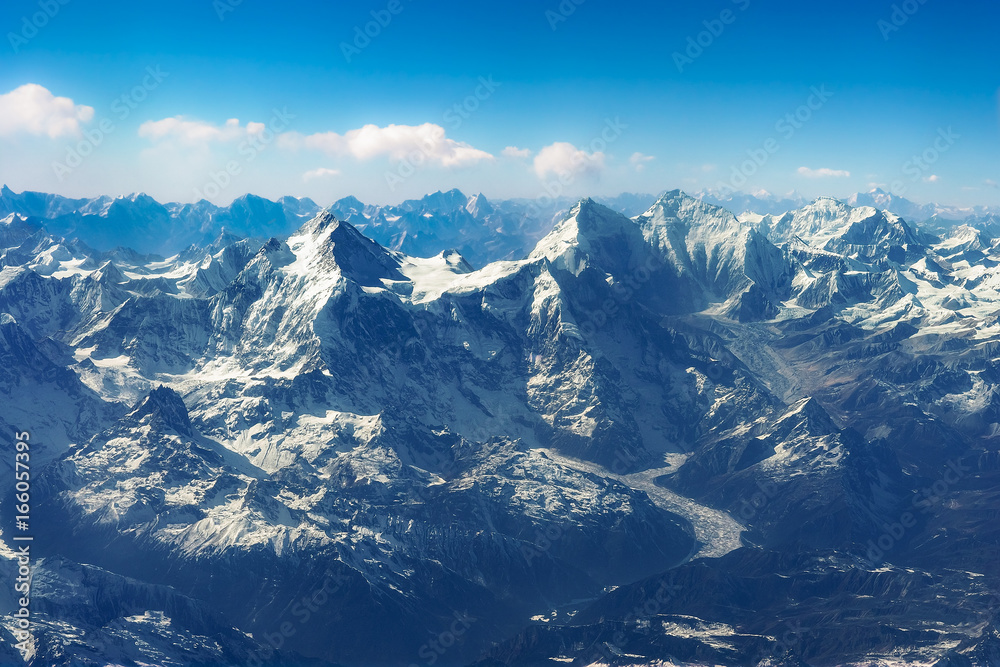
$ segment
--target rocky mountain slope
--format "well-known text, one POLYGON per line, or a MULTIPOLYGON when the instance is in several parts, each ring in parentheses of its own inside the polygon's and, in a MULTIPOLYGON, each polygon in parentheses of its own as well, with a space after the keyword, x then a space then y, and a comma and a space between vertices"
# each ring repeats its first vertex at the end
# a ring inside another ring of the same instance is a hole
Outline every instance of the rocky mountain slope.
MULTIPOLYGON (((989 664, 996 651, 1000 546, 995 381, 1000 252, 988 226, 925 230, 890 212, 824 199, 783 214, 739 215, 673 190, 632 218, 587 198, 577 203, 529 250, 492 246, 513 258, 479 265, 448 246, 488 243, 461 230, 507 224, 486 198, 442 192, 392 211, 345 199, 286 234, 256 239, 227 231, 165 259, 123 249, 101 253, 14 212, 0 223, 1 419, 6 428, 32 431, 37 605, 33 665, 81 661, 150 664, 634 664, 989 664), (428 215, 423 254, 404 252, 409 234, 428 215), (387 248, 362 234, 405 234, 387 248), (436 212, 452 207, 451 227, 436 212)), ((1 632, 14 630, 14 599, 0 598, 1 632)), ((13 568, 12 526, 4 524, 1 567, 13 568)))

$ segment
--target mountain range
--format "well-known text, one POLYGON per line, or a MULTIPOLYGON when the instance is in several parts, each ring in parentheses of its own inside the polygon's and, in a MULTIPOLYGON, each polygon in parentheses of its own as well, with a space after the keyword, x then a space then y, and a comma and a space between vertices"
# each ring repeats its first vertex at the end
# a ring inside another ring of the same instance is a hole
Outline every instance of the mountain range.
MULTIPOLYGON (((223 233, 267 239, 273 236, 288 236, 303 223, 328 209, 385 246, 419 256, 432 255, 445 248, 458 250, 478 267, 499 259, 521 259, 574 202, 565 196, 540 203, 534 200, 507 200, 490 202, 481 194, 469 197, 457 190, 439 192, 395 206, 366 205, 353 197, 341 198, 325 210, 308 198, 283 197, 275 202, 253 195, 243 195, 224 208, 203 200, 192 204, 160 203, 142 192, 114 198, 70 199, 57 195, 27 191, 17 194, 4 185, 0 190, 0 218, 13 214, 44 225, 50 233, 77 240, 103 252, 120 246, 144 253, 172 255, 192 245, 206 245, 223 233)), ((612 208, 631 216, 643 212, 655 200, 655 196, 627 194, 601 201, 612 208)))
MULTIPOLYGON (((224 208, 203 200, 193 204, 161 203, 142 193, 114 198, 71 199, 51 194, 31 192, 15 193, 4 185, 0 190, 0 219, 13 213, 44 226, 51 233, 77 240, 103 252, 122 246, 140 252, 170 256, 192 245, 204 246, 223 233, 245 237, 266 238, 288 236, 303 223, 327 209, 385 247, 417 256, 431 256, 445 249, 457 250, 477 268, 498 260, 522 259, 576 201, 568 198, 489 200, 481 193, 470 197, 457 190, 438 192, 394 206, 366 204, 354 197, 345 197, 324 208, 308 198, 283 197, 275 202, 253 195, 243 195, 224 208)), ((986 207, 965 208, 918 204, 875 188, 871 192, 855 194, 843 201, 853 207, 868 206, 886 210, 912 221, 925 222, 940 232, 967 220, 996 227, 999 213, 986 207)), ((795 192, 780 198, 765 192, 724 194, 708 190, 693 195, 697 198, 735 212, 780 215, 810 203, 795 192)), ((594 200, 630 218, 645 212, 658 197, 654 194, 627 194, 594 200)))
MULTIPOLYGON (((384 208, 347 198, 322 211, 310 200, 242 198, 229 207, 160 205, 144 195, 84 201, 0 192, 0 426, 31 433, 34 558, 30 664, 525 665, 993 665, 1000 659, 1000 354, 1000 236, 989 210, 970 211, 957 223, 939 206, 923 221, 893 212, 899 199, 817 200, 786 210, 722 206, 679 191, 539 208, 531 202, 493 202, 451 191, 384 208)), ((18 571, 13 516, 6 513, 0 538, 0 564, 11 581, 18 571)), ((0 592, 0 635, 13 647, 17 603, 11 588, 0 592)), ((14 456, 4 457, 1 493, 12 496, 14 456)))

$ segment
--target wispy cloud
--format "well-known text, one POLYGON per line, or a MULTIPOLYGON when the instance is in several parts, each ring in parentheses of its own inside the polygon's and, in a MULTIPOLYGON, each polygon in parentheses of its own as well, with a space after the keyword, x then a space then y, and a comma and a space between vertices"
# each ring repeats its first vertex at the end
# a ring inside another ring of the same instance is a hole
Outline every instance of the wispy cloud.
POLYGON ((249 136, 263 133, 267 127, 262 123, 249 122, 243 127, 237 118, 228 119, 222 126, 199 120, 178 116, 155 121, 143 122, 138 131, 139 136, 155 141, 165 141, 174 140, 186 145, 201 145, 207 142, 224 142, 241 140, 249 136))
POLYGON ((327 178, 338 176, 341 174, 340 170, 325 168, 318 168, 305 172, 303 175, 303 180, 307 182, 327 178))
POLYGON ((371 124, 344 133, 328 132, 305 135, 294 132, 284 133, 279 139, 279 146, 292 149, 308 149, 317 150, 333 156, 349 156, 359 160, 369 160, 383 155, 397 161, 408 159, 412 162, 424 161, 444 167, 460 167, 496 159, 491 154, 447 137, 444 129, 437 124, 426 123, 418 126, 390 125, 383 127, 371 124))
POLYGON ((640 152, 635 152, 630 156, 629 161, 634 167, 636 172, 642 172, 648 163, 656 159, 654 156, 647 155, 640 152))
POLYGON ((836 170, 827 168, 813 169, 804 166, 797 169, 798 174, 807 178, 840 178, 851 177, 851 172, 844 170, 836 170))
POLYGON ((54 96, 49 90, 38 84, 28 83, 0 96, 0 136, 7 137, 24 134, 57 138, 66 136, 75 137, 81 134, 81 123, 88 123, 94 117, 94 110, 91 106, 77 105, 71 98, 54 96))
POLYGON ((509 158, 524 159, 531 157, 532 151, 526 148, 520 148, 513 146, 508 146, 502 150, 502 155, 509 158))
POLYGON ((585 176, 596 177, 604 171, 606 155, 602 152, 589 153, 565 142, 556 142, 543 148, 534 159, 533 167, 538 177, 543 179, 550 175, 576 177, 585 176))
MULTIPOLYGON (((371 124, 342 133, 325 132, 306 135, 293 131, 277 133, 277 146, 287 150, 313 150, 337 157, 349 157, 362 161, 384 156, 397 161, 407 159, 416 162, 422 161, 444 167, 461 167, 495 159, 491 154, 447 137, 444 129, 438 125, 427 123, 418 126, 398 125, 379 126, 371 124)), ((154 121, 147 121, 140 126, 138 135, 156 142, 200 147, 210 143, 235 142, 270 132, 264 123, 250 122, 243 125, 235 117, 220 125, 180 116, 154 121)))

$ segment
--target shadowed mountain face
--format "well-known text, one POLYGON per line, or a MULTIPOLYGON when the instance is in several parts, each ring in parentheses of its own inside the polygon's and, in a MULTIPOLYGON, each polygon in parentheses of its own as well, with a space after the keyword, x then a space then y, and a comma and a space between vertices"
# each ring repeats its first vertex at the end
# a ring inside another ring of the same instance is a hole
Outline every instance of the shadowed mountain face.
MULTIPOLYGON (((281 234, 254 241, 234 232, 208 237, 167 260, 122 249, 104 254, 14 214, 0 224, 0 350, 4 427, 33 432, 36 554, 41 558, 37 664, 72 664, 74 656, 100 662, 167 664, 889 664, 896 661, 986 665, 996 656, 1000 542, 995 384, 1000 286, 992 277, 1000 257, 989 230, 972 226, 932 234, 887 211, 823 199, 787 213, 737 215, 678 191, 666 192, 632 217, 587 198, 546 228, 525 226, 507 239, 505 204, 451 191, 384 209, 348 199, 281 234), (480 264, 453 250, 456 240, 511 260, 480 264), (402 234, 388 248, 378 234, 402 234)), ((248 198, 230 209, 267 217, 278 209, 248 198)), ((11 543, 4 537, 1 566, 16 569, 11 543)), ((59 201, 19 201, 62 214, 59 201)), ((0 596, 8 622, 16 603, 0 596)))

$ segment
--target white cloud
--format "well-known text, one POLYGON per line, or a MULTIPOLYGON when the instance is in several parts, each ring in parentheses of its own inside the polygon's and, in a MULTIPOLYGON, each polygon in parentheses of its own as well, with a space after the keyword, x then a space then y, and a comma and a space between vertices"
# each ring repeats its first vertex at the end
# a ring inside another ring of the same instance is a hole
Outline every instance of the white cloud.
POLYGON ((384 155, 395 161, 408 160, 416 165, 425 161, 444 167, 460 167, 495 159, 491 154, 447 137, 444 128, 434 124, 426 123, 418 126, 392 125, 381 127, 371 124, 341 134, 329 132, 306 135, 290 132, 280 136, 279 145, 288 148, 303 148, 317 150, 336 156, 351 156, 359 160, 368 160, 384 155))
POLYGON ((339 176, 341 172, 339 170, 326 168, 318 168, 305 172, 303 175, 303 180, 308 181, 316 180, 329 177, 339 176))
POLYGON ((176 140, 183 144, 200 145, 209 142, 219 142, 234 141, 242 139, 251 134, 257 134, 264 131, 265 127, 262 123, 249 122, 245 127, 241 127, 238 119, 234 118, 227 120, 224 125, 220 126, 200 120, 190 119, 180 116, 176 116, 156 121, 145 121, 139 128, 138 132, 139 136, 155 141, 176 140))
POLYGON ((509 158, 524 159, 531 157, 532 151, 526 148, 520 148, 513 146, 508 146, 502 150, 502 155, 509 158))
POLYGON ((996 189, 1000 188, 1000 184, 999 184, 995 181, 991 179, 988 179, 984 180, 984 185, 989 188, 996 189))
POLYGON ((75 104, 72 99, 64 97, 56 97, 47 89, 40 85, 28 83, 0 96, 0 136, 11 136, 23 133, 54 138, 65 136, 81 136, 80 123, 92 121, 94 109, 88 106, 75 104))
POLYGON ((655 157, 638 152, 634 152, 628 159, 638 173, 644 170, 647 163, 655 160, 655 157))
POLYGON ((797 170, 798 174, 808 178, 847 177, 851 176, 850 172, 845 170, 835 170, 827 168, 813 169, 803 166, 797 170))
POLYGON ((563 176, 574 178, 581 176, 598 176, 605 168, 605 154, 601 152, 589 153, 565 142, 557 142, 543 148, 534 159, 534 169, 539 178, 545 178, 550 175, 563 176))
POLYGON ((934 174, 930 176, 923 179, 926 182, 931 183, 935 183, 939 181, 940 179, 938 175, 934 174))

